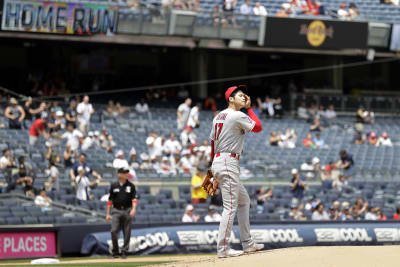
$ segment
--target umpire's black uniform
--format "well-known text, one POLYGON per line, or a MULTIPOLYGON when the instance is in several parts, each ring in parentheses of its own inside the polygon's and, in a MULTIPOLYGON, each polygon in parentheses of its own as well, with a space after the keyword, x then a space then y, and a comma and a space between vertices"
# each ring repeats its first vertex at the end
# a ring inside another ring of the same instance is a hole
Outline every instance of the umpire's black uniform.
POLYGON ((115 256, 119 255, 118 239, 121 229, 123 230, 124 238, 124 244, 121 250, 122 257, 126 257, 127 252, 128 252, 131 233, 131 224, 132 218, 130 215, 131 210, 132 210, 132 205, 135 205, 134 209, 136 209, 136 192, 135 186, 127 180, 127 175, 129 172, 129 170, 125 168, 119 168, 118 171, 118 176, 119 180, 111 185, 108 206, 113 206, 111 214, 112 215, 111 222, 112 220, 111 229, 111 235, 113 247, 112 251, 112 255, 115 256))

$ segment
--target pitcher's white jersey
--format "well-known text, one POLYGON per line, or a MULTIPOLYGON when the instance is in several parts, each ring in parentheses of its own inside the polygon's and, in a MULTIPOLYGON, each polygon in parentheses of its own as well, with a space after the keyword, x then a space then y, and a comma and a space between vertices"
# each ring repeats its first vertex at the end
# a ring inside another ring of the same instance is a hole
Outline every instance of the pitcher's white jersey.
POLYGON ((210 135, 210 139, 214 141, 214 149, 215 153, 230 152, 228 153, 242 154, 244 142, 245 131, 250 132, 255 126, 256 122, 250 118, 246 113, 229 108, 227 108, 219 113, 213 120, 213 126, 210 135))

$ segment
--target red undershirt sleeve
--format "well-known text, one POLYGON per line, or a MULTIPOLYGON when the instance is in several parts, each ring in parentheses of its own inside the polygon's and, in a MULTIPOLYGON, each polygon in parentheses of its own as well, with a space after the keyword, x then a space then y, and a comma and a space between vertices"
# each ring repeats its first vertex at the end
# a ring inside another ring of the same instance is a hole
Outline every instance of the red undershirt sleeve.
POLYGON ((250 118, 255 121, 255 125, 252 130, 252 132, 253 132, 257 133, 262 131, 262 127, 261 123, 259 119, 252 109, 250 107, 247 111, 250 118))

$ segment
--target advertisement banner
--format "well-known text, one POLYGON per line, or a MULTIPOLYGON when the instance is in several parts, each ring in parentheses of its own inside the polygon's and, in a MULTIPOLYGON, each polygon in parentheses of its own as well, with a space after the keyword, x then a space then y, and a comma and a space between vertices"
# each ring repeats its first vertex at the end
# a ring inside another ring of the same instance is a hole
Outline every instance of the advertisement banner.
POLYGON ((43 1, 23 0, 4 0, 2 22, 2 30, 9 31, 35 32, 48 33, 71 34, 94 33, 102 32, 105 33, 109 31, 114 33, 117 29, 118 15, 118 7, 114 5, 94 3, 74 2, 43 1))
MULTIPOLYGON (((396 223, 323 223, 319 224, 276 224, 252 225, 251 234, 255 242, 264 244, 267 249, 284 248, 288 247, 307 246, 354 245, 369 245, 400 244, 400 225, 396 223)), ((218 235, 218 225, 208 225, 185 225, 150 228, 132 230, 129 249, 129 253, 137 255, 160 254, 201 253, 208 253, 216 251, 216 247, 218 235)), ((112 247, 110 232, 88 234, 84 239, 82 243, 81 254, 108 254, 112 247)), ((239 230, 238 226, 234 226, 230 240, 232 248, 237 249, 241 249, 239 230)), ((121 248, 123 242, 122 233, 118 242, 121 248)))
POLYGON ((268 46, 288 48, 328 49, 348 49, 352 48, 357 49, 367 48, 368 30, 368 23, 364 22, 360 22, 331 20, 305 19, 289 18, 267 17, 266 30, 264 45, 268 46))
POLYGON ((27 258, 46 257, 57 256, 56 239, 55 232, 12 232, 6 233, 0 233, 0 259, 15 258, 27 258))

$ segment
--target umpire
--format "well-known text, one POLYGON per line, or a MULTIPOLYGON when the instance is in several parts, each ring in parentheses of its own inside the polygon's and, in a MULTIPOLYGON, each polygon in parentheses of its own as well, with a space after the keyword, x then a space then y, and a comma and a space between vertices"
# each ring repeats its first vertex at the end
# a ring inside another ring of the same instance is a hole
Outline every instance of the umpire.
POLYGON ((131 233, 131 222, 136 213, 137 200, 136 197, 136 190, 134 185, 128 181, 129 173, 129 169, 124 167, 118 169, 117 173, 118 175, 118 182, 112 183, 109 194, 109 201, 107 202, 106 219, 108 221, 112 220, 111 227, 111 235, 113 247, 111 257, 116 258, 120 255, 124 260, 127 256, 131 233), (121 228, 124 235, 124 243, 120 253, 119 254, 118 240, 121 228), (111 206, 113 206, 112 219, 110 215, 111 206))

